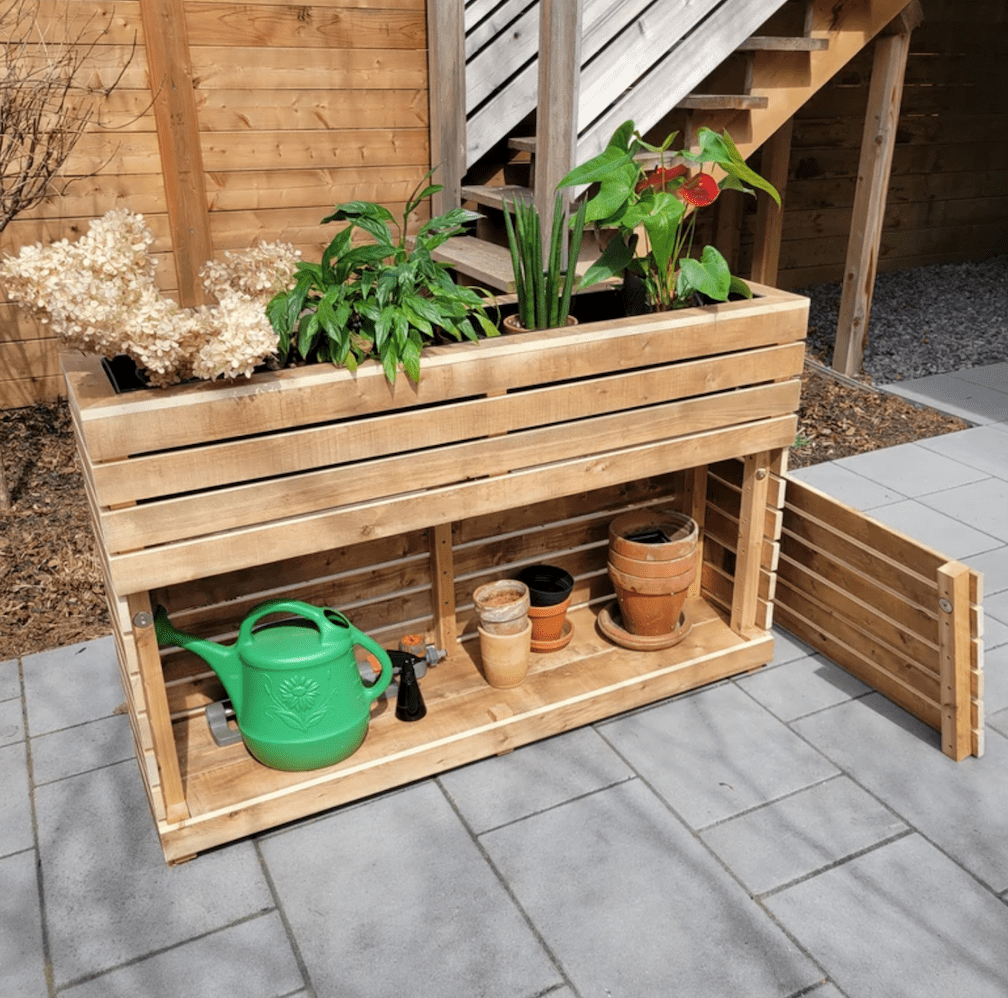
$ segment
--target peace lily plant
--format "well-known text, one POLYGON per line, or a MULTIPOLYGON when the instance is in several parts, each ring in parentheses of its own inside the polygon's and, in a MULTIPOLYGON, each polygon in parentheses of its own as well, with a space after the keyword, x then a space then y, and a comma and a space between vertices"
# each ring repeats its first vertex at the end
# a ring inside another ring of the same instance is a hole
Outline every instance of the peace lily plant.
POLYGON ((714 246, 705 246, 697 259, 692 255, 697 209, 713 204, 722 190, 730 189, 755 194, 754 188, 765 190, 780 207, 780 198, 773 186, 747 166, 727 131, 719 135, 706 127, 699 130, 697 153, 684 149, 667 156, 683 161, 667 167, 665 156, 678 133, 672 132, 659 147, 647 143, 629 119, 618 128, 602 153, 571 171, 557 186, 566 187, 599 184, 598 191, 587 203, 586 221, 602 229, 616 229, 616 234, 579 283, 582 288, 627 272, 643 281, 651 309, 661 311, 690 305, 695 291, 715 301, 726 301, 731 293, 752 297, 748 284, 731 274, 723 256, 714 246), (649 173, 634 157, 643 152, 660 154, 659 166, 649 173), (720 181, 703 169, 706 163, 720 168, 724 175, 720 181), (638 252, 638 231, 642 227, 645 237, 644 253, 638 252), (692 170, 686 163, 699 165, 699 173, 692 170))

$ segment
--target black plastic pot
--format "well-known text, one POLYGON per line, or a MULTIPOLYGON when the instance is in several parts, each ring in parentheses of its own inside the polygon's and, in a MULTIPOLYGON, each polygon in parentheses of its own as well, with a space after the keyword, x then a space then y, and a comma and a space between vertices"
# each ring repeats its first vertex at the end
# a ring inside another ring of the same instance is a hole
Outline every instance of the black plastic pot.
POLYGON ((553 606, 564 602, 572 591, 574 580, 570 573, 559 567, 547 565, 531 565, 520 571, 518 578, 528 587, 531 605, 535 607, 553 606))

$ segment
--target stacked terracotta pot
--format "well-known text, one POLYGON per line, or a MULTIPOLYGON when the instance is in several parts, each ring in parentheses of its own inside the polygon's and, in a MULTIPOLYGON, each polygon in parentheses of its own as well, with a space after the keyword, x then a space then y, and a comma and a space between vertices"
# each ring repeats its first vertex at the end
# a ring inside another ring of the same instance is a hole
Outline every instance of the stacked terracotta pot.
POLYGON ((608 570, 616 592, 624 629, 632 635, 654 637, 673 634, 683 629, 683 606, 697 570, 698 526, 691 517, 672 511, 633 511, 617 518, 610 524, 608 570))

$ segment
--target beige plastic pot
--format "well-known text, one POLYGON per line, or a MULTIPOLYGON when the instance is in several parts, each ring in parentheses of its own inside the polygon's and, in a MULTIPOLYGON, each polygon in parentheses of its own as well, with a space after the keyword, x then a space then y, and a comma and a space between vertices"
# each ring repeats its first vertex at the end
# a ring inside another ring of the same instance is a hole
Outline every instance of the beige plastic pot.
POLYGON ((496 688, 507 689, 520 685, 524 680, 528 671, 531 648, 532 622, 526 618, 526 626, 520 633, 506 634, 496 634, 486 631, 481 624, 478 629, 479 634, 481 662, 483 674, 488 684, 496 688))

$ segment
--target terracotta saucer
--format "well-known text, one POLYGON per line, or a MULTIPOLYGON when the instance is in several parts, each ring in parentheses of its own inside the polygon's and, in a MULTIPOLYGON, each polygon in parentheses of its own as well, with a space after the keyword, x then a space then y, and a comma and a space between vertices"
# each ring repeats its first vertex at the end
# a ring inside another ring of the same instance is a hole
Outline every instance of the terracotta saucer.
POLYGON ((552 640, 540 641, 532 640, 530 649, 534 652, 549 652, 558 650, 564 648, 570 641, 573 635, 574 629, 572 622, 568 618, 564 623, 562 631, 559 637, 552 640))
POLYGON ((618 602, 614 600, 599 613, 597 620, 598 627, 604 636, 619 646, 633 650, 651 651, 672 647, 683 639, 691 630, 692 622, 684 610, 681 614, 677 626, 674 631, 665 634, 650 636, 636 636, 624 629, 618 602))

